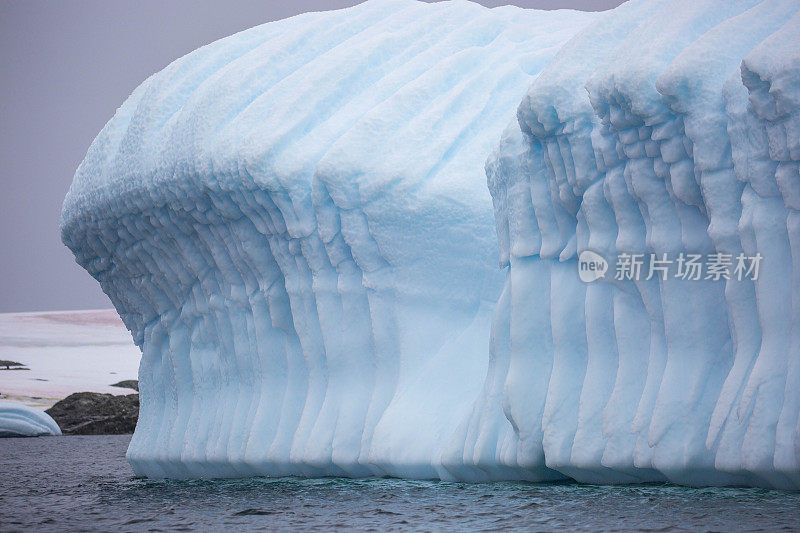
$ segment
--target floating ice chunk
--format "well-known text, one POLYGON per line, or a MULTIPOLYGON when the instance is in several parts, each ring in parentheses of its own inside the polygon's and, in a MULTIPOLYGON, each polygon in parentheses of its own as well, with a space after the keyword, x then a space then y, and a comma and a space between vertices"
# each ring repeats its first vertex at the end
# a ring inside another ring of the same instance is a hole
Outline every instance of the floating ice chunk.
POLYGON ((54 435, 61 435, 60 429, 56 422, 45 412, 16 402, 0 400, 0 437, 28 437, 54 435))

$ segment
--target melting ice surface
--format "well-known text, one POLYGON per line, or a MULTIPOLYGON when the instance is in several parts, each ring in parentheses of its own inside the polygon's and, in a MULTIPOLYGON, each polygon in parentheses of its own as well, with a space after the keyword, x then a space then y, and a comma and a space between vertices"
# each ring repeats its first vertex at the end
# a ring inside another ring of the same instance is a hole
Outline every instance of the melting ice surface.
POLYGON ((735 484, 800 488, 800 101, 800 1, 632 0, 607 13, 486 8, 473 4, 374 0, 349 9, 304 15, 254 28, 208 45, 176 61, 138 87, 94 141, 64 202, 62 236, 79 261, 101 284, 144 353, 140 370, 141 415, 127 456, 137 474, 174 477, 281 475, 394 476, 468 481, 573 479, 598 483, 673 482, 696 485, 735 484), (763 255, 758 279, 616 279, 610 275, 588 284, 579 280, 576 257, 588 249, 612 261, 625 253, 763 255))

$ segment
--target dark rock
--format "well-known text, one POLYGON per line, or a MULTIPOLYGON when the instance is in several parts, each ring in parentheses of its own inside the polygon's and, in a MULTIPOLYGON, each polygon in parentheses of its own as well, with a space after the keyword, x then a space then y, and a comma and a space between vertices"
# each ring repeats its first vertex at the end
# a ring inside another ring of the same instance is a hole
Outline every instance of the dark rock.
POLYGON ((138 417, 139 405, 139 395, 135 394, 116 396, 109 394, 82 392, 73 394, 58 402, 45 412, 51 416, 58 424, 65 435, 83 435, 128 434, 134 431, 138 417))
POLYGON ((134 390, 139 391, 138 380, 124 380, 117 383, 111 385, 111 386, 130 389, 134 390))
POLYGON ((18 368, 26 366, 22 363, 6 360, 0 360, 0 369, 9 370, 29 370, 26 368, 18 368), (12 367, 19 367, 17 368, 10 368, 12 367))

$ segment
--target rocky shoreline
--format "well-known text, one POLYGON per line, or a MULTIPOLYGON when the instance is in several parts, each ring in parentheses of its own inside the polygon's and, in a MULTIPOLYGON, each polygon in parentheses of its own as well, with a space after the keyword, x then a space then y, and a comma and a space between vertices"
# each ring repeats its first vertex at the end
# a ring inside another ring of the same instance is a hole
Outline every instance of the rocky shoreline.
MULTIPOLYGON (((57 403, 45 411, 49 415, 57 422, 63 435, 94 435, 127 434, 133 433, 138 419, 139 405, 139 394, 117 395, 88 392, 78 392, 70 395, 57 403)), ((138 391, 138 383, 134 380, 127 380, 114 385, 138 391)))
POLYGON ((133 433, 138 418, 139 404, 139 394, 133 394, 116 396, 109 394, 85 392, 72 394, 45 411, 57 422, 63 435, 93 435, 124 434, 133 433))

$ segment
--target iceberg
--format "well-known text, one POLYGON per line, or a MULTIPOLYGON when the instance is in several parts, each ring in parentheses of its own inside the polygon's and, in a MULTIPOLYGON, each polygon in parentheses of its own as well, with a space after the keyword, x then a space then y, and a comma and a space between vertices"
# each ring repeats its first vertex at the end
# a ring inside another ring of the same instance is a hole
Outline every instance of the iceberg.
POLYGON ((16 402, 0 400, 0 437, 29 437, 55 435, 61 435, 60 429, 56 422, 45 412, 16 402))
POLYGON ((606 13, 489 8, 463 1, 430 4, 408 0, 373 0, 345 10, 306 14, 256 27, 208 45, 174 62, 138 87, 94 140, 63 203, 62 239, 110 298, 143 354, 140 369, 141 415, 127 455, 136 474, 157 477, 283 476, 392 476, 472 481, 573 479, 593 483, 671 482, 694 485, 747 485, 800 489, 800 265, 798 261, 800 38, 797 1, 632 0, 606 13), (687 279, 666 272, 687 257, 715 258, 716 274, 687 279), (619 262, 642 256, 645 276, 624 275, 619 262), (580 270, 586 257, 599 269, 588 278, 580 270))

